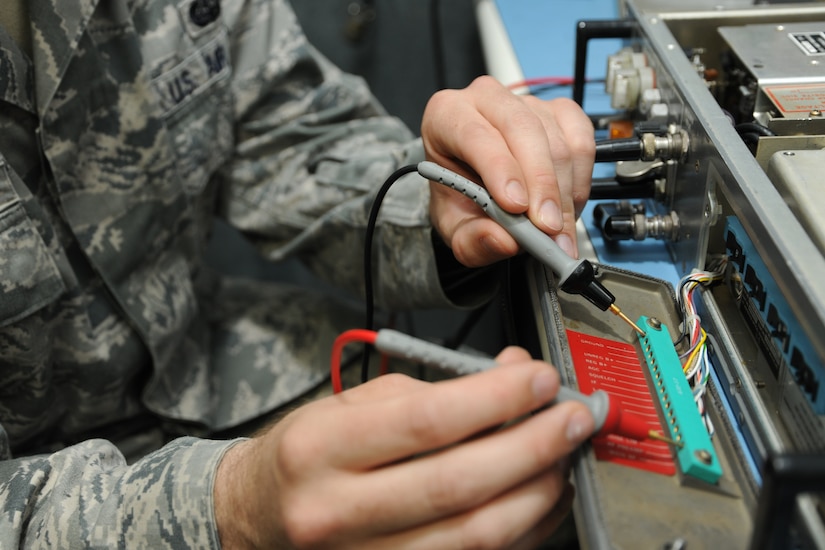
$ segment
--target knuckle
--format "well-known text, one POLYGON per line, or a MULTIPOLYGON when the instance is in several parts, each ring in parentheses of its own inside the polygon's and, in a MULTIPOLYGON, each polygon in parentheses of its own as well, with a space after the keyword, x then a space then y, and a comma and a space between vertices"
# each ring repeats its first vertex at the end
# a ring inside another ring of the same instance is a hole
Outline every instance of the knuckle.
POLYGON ((459 139, 464 142, 468 142, 487 141, 490 135, 490 129, 486 124, 474 119, 473 121, 462 124, 458 129, 459 139))
POLYGON ((580 106, 573 99, 566 97, 560 97, 551 100, 555 107, 561 110, 574 110, 576 111, 581 110, 580 106))
POLYGON ((526 132, 528 135, 533 133, 537 134, 544 131, 544 125, 539 117, 530 109, 524 108, 522 109, 516 109, 508 115, 507 124, 515 131, 526 132))
POLYGON ((433 403, 425 400, 424 402, 416 403, 415 410, 410 412, 407 416, 408 420, 408 432, 415 440, 428 445, 437 446, 444 443, 442 436, 442 424, 440 407, 433 403))
POLYGON ((594 136, 586 133, 579 133, 577 132, 570 135, 567 142, 568 146, 576 157, 586 157, 591 158, 595 156, 595 149, 596 149, 594 136))
MULTIPOLYGON (((553 112, 556 113, 563 113, 572 115, 577 117, 584 122, 588 122, 588 117, 579 104, 574 101, 573 99, 565 97, 553 98, 549 103, 553 112)), ((590 129, 593 127, 592 123, 587 125, 590 129)))
POLYGON ((415 385, 415 381, 408 375, 400 373, 389 373, 376 378, 371 381, 372 384, 379 385, 384 389, 391 391, 411 389, 411 387, 415 385))
POLYGON ((458 92, 452 89, 443 89, 436 92, 430 96, 425 107, 425 111, 432 112, 440 112, 454 103, 458 92))
POLYGON ((463 508, 473 504, 472 499, 472 490, 464 480, 464 477, 449 469, 440 467, 432 474, 425 487, 425 496, 427 504, 433 512, 440 516, 454 513, 459 508, 463 508))
MULTIPOLYGON (((538 172, 533 175, 533 178, 536 183, 536 189, 544 190, 544 193, 555 193, 564 183, 562 178, 563 174, 560 174, 559 171, 564 161, 554 155, 552 156, 553 166, 553 170, 538 172)), ((540 198, 537 193, 536 198, 540 198)))
POLYGON ((334 516, 328 513, 333 509, 314 499, 300 499, 294 498, 286 500, 282 520, 283 530, 291 546, 295 548, 318 548, 335 536, 339 523, 334 516))
POLYGON ((314 438, 293 426, 289 426, 284 429, 279 438, 275 455, 276 466, 280 474, 286 479, 296 479, 301 477, 309 470, 308 466, 312 464, 318 455, 318 451, 314 438))
POLYGON ((572 151, 570 142, 563 139, 554 139, 550 141, 551 149, 551 154, 553 162, 557 164, 562 163, 568 164, 571 163, 574 155, 572 151))
POLYGON ((496 79, 489 75, 480 75, 473 80, 468 87, 479 88, 501 88, 501 85, 496 79))
POLYGON ((577 138, 573 139, 573 144, 577 152, 588 155, 590 157, 595 156, 596 147, 595 136, 592 131, 576 134, 577 138))

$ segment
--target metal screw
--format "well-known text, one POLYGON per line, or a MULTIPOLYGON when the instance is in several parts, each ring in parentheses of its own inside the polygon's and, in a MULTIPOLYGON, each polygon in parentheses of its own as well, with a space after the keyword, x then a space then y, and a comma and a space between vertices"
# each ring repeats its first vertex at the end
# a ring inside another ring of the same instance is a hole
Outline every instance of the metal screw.
POLYGON ((810 111, 810 116, 815 117, 821 117, 822 115, 822 111, 818 109, 815 109, 810 111))
POLYGON ((680 538, 668 543, 663 546, 663 550, 685 550, 687 547, 687 542, 683 539, 680 538))
POLYGON ((647 319, 647 324, 652 328, 655 330, 660 330, 661 328, 661 321, 656 318, 651 317, 647 319))
POLYGON ((707 450, 701 449, 694 452, 696 458, 705 464, 710 465, 712 462, 712 456, 707 450))

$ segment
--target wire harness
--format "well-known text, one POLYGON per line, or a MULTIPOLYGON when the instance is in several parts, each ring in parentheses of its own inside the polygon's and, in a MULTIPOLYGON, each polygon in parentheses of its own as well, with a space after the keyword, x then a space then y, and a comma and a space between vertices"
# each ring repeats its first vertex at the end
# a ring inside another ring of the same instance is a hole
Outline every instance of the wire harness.
POLYGON ((725 274, 726 259, 722 259, 715 270, 695 270, 681 279, 679 286, 679 298, 683 316, 680 338, 673 345, 677 345, 683 341, 687 341, 688 347, 680 356, 683 371, 690 384, 696 406, 710 435, 714 435, 715 429, 707 414, 704 398, 710 376, 711 368, 707 343, 707 334, 701 325, 701 321, 697 311, 695 300, 695 292, 701 288, 722 280, 725 274))

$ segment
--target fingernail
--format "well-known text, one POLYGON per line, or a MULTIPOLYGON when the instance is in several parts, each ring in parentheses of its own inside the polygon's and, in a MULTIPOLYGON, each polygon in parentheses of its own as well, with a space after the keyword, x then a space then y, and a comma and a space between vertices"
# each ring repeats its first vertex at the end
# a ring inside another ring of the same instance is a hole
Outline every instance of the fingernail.
POLYGON ((524 188, 518 181, 512 180, 505 185, 505 193, 509 199, 521 206, 528 206, 528 199, 524 188))
POLYGON ((535 397, 538 402, 544 403, 550 400, 554 395, 554 389, 555 383, 554 378, 550 372, 544 371, 535 375, 532 381, 532 390, 535 397))
POLYGON ((583 441, 591 435, 594 427, 593 420, 590 414, 584 411, 576 411, 570 418, 567 425, 566 434, 568 440, 574 443, 579 443, 583 441))
POLYGON ((578 257, 578 251, 574 245, 572 240, 568 235, 564 234, 559 234, 554 239, 561 249, 569 256, 574 259, 578 257))
POLYGON ((550 230, 559 231, 563 228, 563 221, 560 209, 554 201, 548 200, 543 203, 539 212, 539 217, 542 223, 546 225, 550 230))

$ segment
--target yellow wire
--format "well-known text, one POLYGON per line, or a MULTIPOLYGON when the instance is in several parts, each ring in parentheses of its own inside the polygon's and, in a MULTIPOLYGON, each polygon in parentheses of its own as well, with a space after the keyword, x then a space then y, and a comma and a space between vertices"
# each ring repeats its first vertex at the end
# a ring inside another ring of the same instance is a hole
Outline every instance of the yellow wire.
POLYGON ((700 327, 700 340, 694 348, 690 353, 683 366, 683 372, 689 371, 699 352, 703 347, 706 341, 707 336, 705 330, 700 327))

